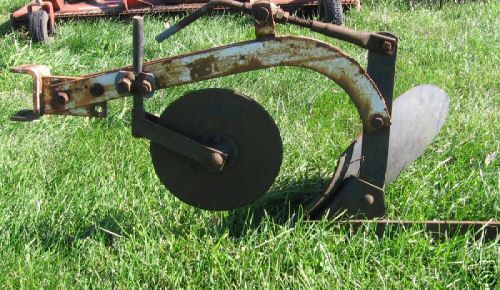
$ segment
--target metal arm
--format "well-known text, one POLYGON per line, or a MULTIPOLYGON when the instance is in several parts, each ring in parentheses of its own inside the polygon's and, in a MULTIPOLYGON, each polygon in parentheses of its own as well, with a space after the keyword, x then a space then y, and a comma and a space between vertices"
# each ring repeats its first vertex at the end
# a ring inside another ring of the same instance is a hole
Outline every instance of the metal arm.
POLYGON ((205 5, 195 11, 187 16, 177 23, 170 27, 166 30, 159 34, 155 37, 156 41, 161 43, 162 42, 171 36, 192 23, 215 8, 220 6, 240 10, 246 12, 251 12, 251 5, 252 4, 229 0, 212 0, 205 5))
MULTIPOLYGON (((173 57, 146 62, 143 69, 144 73, 152 74, 156 83, 156 90, 244 72, 279 66, 295 66, 311 69, 328 77, 341 86, 347 93, 357 108, 366 131, 373 132, 390 123, 390 118, 383 98, 378 89, 366 72, 358 63, 333 46, 313 39, 293 36, 285 36, 239 43, 173 57), (381 118, 381 124, 375 124, 371 121, 375 118, 381 118)), ((123 97, 130 94, 120 92, 115 85, 118 78, 132 69, 129 66, 117 70, 91 75, 56 83, 44 82, 43 90, 45 99, 42 105, 44 114, 57 114, 75 108, 123 97), (61 106, 55 106, 54 96, 59 92, 66 92, 69 98, 68 102, 61 106), (96 86, 103 88, 98 95, 94 95, 90 89, 96 86)))
MULTIPOLYGON (((345 41, 369 50, 388 54, 392 54, 396 45, 397 40, 392 37, 379 34, 353 30, 345 27, 313 20, 309 20, 293 16, 279 8, 274 4, 271 3, 272 7, 272 15, 276 22, 284 24, 288 23, 307 28, 315 32, 320 33, 326 36, 345 41)), ((235 9, 250 14, 252 13, 252 4, 229 0, 213 0, 181 20, 155 37, 158 42, 162 42, 171 36, 192 23, 215 8, 221 6, 235 9)))

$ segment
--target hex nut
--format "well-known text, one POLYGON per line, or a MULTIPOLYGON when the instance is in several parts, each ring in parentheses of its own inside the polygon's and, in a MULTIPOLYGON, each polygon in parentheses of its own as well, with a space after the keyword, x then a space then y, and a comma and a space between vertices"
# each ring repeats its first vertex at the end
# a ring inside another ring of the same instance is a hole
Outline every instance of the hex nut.
POLYGON ((142 80, 140 84, 138 85, 137 89, 139 94, 141 95, 145 95, 151 93, 153 89, 152 86, 151 82, 147 80, 142 80))
POLYGON ((382 45, 382 50, 385 52, 391 51, 392 49, 392 44, 388 41, 384 41, 382 45))
POLYGON ((368 193, 369 194, 364 194, 362 198, 362 203, 366 206, 372 206, 374 203, 374 197, 373 195, 368 193))
POLYGON ((58 92, 55 98, 55 102, 59 105, 62 106, 66 105, 69 101, 69 97, 67 93, 65 92, 58 92))
POLYGON ((372 125, 374 129, 382 129, 380 128, 384 127, 385 123, 382 117, 380 116, 376 116, 372 118, 371 125, 372 125))
POLYGON ((124 77, 117 82, 117 90, 119 94, 123 94, 130 93, 132 89, 132 81, 128 78, 124 77))

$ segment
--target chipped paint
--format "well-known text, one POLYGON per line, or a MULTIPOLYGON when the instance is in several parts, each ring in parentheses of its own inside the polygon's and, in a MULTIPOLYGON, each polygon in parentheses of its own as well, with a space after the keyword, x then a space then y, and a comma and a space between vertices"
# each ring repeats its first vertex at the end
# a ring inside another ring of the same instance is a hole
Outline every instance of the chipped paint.
MULTIPOLYGON (((338 49, 326 43, 309 38, 292 36, 280 37, 244 42, 149 62, 144 64, 144 72, 154 74, 158 89, 166 88, 239 73, 279 66, 291 66, 307 68, 322 74, 328 77, 342 87, 351 98, 357 108, 366 130, 373 131, 370 119, 375 115, 379 115, 390 124, 390 118, 383 99, 375 84, 360 65, 354 60, 338 49)), ((77 80, 52 86, 53 91, 68 91, 72 101, 65 106, 65 110, 80 106, 84 106, 121 97, 115 89, 115 82, 117 70, 100 74, 82 77, 77 80), (104 91, 100 97, 93 97, 89 89, 96 83, 102 84, 104 91)))

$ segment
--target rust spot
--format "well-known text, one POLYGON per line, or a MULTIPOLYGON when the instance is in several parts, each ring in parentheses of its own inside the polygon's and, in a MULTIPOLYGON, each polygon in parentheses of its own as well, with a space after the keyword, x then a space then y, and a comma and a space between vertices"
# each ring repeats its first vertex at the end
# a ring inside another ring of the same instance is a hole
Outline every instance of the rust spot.
POLYGON ((213 72, 217 70, 217 58, 213 55, 207 56, 209 57, 199 59, 190 64, 188 64, 188 67, 190 71, 190 75, 192 80, 196 80, 203 79, 212 74, 213 74, 213 72))
POLYGON ((239 65, 233 66, 235 67, 226 74, 235 74, 249 71, 258 69, 266 67, 257 59, 253 58, 250 59, 248 59, 246 63, 239 65))
POLYGON ((105 91, 103 86, 99 83, 95 83, 91 86, 90 91, 91 93, 94 97, 98 97, 104 94, 105 91))
POLYGON ((57 91, 53 91, 52 96, 51 94, 50 104, 52 108, 54 113, 57 112, 64 111, 65 109, 65 105, 66 105, 70 98, 71 92, 69 91, 60 91, 62 92, 57 91), (65 94, 66 98, 64 96, 65 94))

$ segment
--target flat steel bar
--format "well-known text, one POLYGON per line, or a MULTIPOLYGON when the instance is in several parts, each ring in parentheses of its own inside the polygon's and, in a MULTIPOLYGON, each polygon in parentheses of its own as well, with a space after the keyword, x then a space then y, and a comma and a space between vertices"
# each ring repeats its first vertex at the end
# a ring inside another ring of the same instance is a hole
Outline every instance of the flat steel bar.
MULTIPOLYGON (((387 169, 388 153, 389 149, 390 131, 391 126, 385 126, 373 134, 363 134, 361 156, 362 156, 359 177, 365 181, 378 187, 383 188, 385 181, 385 177, 387 169)), ((392 44, 393 54, 388 54, 371 50, 368 53, 368 60, 367 71, 371 78, 375 82, 383 97, 388 111, 391 114, 394 90, 396 67, 397 47, 396 43, 392 44)), ((380 35, 397 39, 395 35, 382 32, 380 35)), ((383 194, 377 198, 384 199, 383 194)))
POLYGON ((416 227, 426 231, 440 238, 458 236, 473 231, 476 239, 482 239, 490 241, 497 239, 500 233, 500 222, 494 221, 406 221, 384 220, 338 220, 331 223, 335 225, 351 226, 356 230, 363 226, 368 226, 372 225, 376 226, 376 233, 380 236, 400 230, 405 230, 416 227))
POLYGON ((222 171, 227 155, 222 152, 207 146, 199 142, 174 131, 158 123, 158 117, 146 112, 145 119, 138 122, 136 122, 134 131, 140 133, 140 137, 147 138, 153 142, 157 143, 174 152, 216 171, 222 171))

